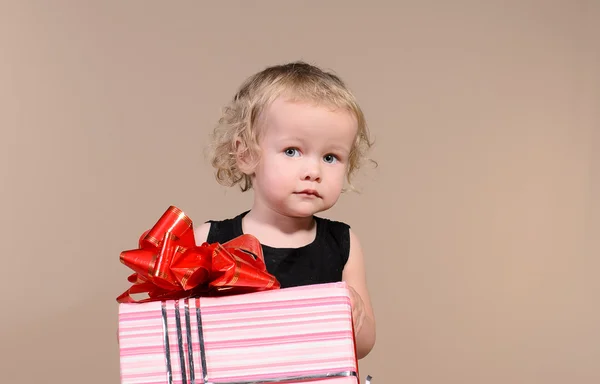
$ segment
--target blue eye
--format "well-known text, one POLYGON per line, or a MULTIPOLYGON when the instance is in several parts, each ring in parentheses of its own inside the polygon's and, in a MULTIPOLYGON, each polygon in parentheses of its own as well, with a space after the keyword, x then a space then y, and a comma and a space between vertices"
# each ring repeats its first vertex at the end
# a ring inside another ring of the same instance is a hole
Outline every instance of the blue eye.
POLYGON ((293 148, 289 148, 284 151, 284 154, 285 152, 286 156, 293 157, 297 156, 299 153, 299 151, 297 149, 293 148))
POLYGON ((337 159, 335 155, 334 155, 328 154, 330 155, 325 155, 323 159, 326 163, 333 163, 338 160, 337 159))

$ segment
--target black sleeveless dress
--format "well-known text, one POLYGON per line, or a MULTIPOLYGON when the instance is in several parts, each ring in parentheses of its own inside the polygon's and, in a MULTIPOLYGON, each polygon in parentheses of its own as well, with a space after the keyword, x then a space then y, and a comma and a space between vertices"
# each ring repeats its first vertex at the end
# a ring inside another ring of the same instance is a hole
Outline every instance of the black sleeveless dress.
MULTIPOLYGON (((315 217, 316 223, 316 236, 313 242, 300 248, 275 248, 262 245, 265 261, 268 272, 274 275, 280 283, 282 288, 305 285, 338 282, 342 280, 342 271, 348 259, 350 246, 349 231, 349 226, 344 223, 323 218, 315 217)), ((242 219, 249 211, 245 211, 236 217, 220 221, 210 220, 211 226, 207 239, 208 243, 218 242, 224 243, 243 234, 242 227, 242 219)))

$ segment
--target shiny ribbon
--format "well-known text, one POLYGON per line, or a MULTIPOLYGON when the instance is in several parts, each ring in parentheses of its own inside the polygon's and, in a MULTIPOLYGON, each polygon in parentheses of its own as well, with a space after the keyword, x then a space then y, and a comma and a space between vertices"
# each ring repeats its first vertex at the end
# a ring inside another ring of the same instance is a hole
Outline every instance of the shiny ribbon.
MULTIPOLYGON (((284 376, 277 378, 253 380, 249 381, 214 381, 209 379, 206 359, 206 355, 202 325, 202 317, 200 305, 200 298, 196 298, 195 307, 198 335, 200 362, 203 374, 202 383, 207 384, 256 384, 279 383, 295 383, 310 380, 323 380, 338 377, 358 377, 357 372, 351 370, 334 372, 321 374, 284 376)), ((191 319, 189 303, 189 298, 184 299, 184 320, 186 324, 186 336, 187 352, 183 348, 183 334, 179 300, 172 301, 175 311, 175 323, 177 339, 176 347, 178 351, 179 365, 181 368, 181 376, 179 381, 183 384, 196 384, 196 380, 194 366, 194 356, 192 346, 194 342, 191 330, 191 319)), ((174 382, 171 358, 171 344, 169 338, 167 308, 167 302, 163 301, 161 306, 163 335, 163 340, 165 355, 165 362, 167 370, 167 383, 170 384, 174 382)), ((366 384, 370 384, 371 380, 371 376, 367 376, 366 380, 366 384)))
POLYGON ((119 303, 141 303, 150 301, 169 300, 198 296, 228 295, 281 288, 279 282, 267 271, 260 243, 256 238, 250 235, 243 235, 223 244, 217 243, 205 243, 197 247, 195 240, 192 220, 177 207, 171 206, 151 229, 143 233, 139 240, 139 248, 122 252, 119 259, 122 263, 136 272, 127 278, 132 286, 116 298, 119 303), (147 294, 147 299, 133 299, 133 294, 147 294))

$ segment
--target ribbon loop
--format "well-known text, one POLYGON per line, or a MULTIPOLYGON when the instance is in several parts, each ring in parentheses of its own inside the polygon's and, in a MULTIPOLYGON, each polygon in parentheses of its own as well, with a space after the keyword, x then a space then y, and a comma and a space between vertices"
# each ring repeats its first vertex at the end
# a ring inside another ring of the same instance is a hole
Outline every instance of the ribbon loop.
POLYGON ((219 243, 196 245, 192 220, 177 207, 171 206, 151 229, 141 235, 138 249, 123 251, 120 256, 120 261, 135 272, 127 278, 132 286, 116 298, 119 303, 126 303, 178 299, 187 297, 241 293, 280 288, 279 282, 267 271, 260 243, 253 235, 243 235, 223 244, 219 243), (147 294, 147 298, 139 300, 132 298, 130 294, 143 294, 147 294))

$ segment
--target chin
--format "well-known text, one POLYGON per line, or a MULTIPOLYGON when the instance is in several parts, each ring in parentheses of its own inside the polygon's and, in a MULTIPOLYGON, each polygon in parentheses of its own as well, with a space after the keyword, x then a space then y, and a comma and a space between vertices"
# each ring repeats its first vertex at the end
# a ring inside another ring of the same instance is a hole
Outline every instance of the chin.
POLYGON ((303 218, 310 217, 321 212, 328 210, 331 207, 327 206, 322 206, 324 207, 315 207, 300 209, 296 208, 294 209, 288 208, 290 209, 286 209, 287 216, 299 218, 303 218))
POLYGON ((311 211, 305 210, 286 210, 286 216, 296 218, 305 218, 313 216, 318 211, 310 210, 311 211))

